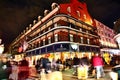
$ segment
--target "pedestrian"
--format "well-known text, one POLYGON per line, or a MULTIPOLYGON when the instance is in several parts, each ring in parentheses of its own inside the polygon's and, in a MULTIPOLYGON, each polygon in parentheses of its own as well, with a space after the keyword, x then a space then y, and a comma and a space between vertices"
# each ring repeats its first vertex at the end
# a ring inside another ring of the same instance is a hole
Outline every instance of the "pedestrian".
POLYGON ((29 63, 26 58, 25 56, 19 63, 19 69, 18 80, 23 80, 28 78, 29 76, 29 63))
POLYGON ((77 55, 75 55, 73 59, 73 71, 74 69, 73 75, 77 75, 77 69, 79 65, 80 61, 80 57, 79 59, 77 55))
POLYGON ((41 61, 42 67, 43 68, 44 68, 46 73, 48 73, 51 68, 49 64, 50 64, 50 62, 48 58, 48 56, 44 56, 46 57, 43 57, 41 61))
POLYGON ((7 58, 4 56, 0 56, 0 80, 7 80, 9 77, 8 69, 7 64, 7 58))
POLYGON ((57 66, 57 71, 60 71, 62 68, 63 67, 62 60, 58 58, 56 62, 57 66))
POLYGON ((11 62, 12 70, 12 71, 10 75, 9 74, 9 79, 12 80, 10 79, 14 80, 18 80, 18 69, 17 62, 13 61, 11 62))
POLYGON ((93 56, 92 60, 92 64, 96 71, 96 78, 98 79, 103 76, 104 76, 104 72, 103 67, 104 63, 102 58, 99 53, 97 53, 93 56))

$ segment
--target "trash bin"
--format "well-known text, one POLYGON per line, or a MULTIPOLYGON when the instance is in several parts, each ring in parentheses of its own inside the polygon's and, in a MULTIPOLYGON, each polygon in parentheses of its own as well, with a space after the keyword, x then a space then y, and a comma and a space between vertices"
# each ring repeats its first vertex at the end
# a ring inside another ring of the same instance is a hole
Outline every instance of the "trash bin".
POLYGON ((87 79, 88 77, 88 67, 86 66, 81 66, 77 68, 78 76, 77 74, 78 78, 79 79, 87 79))

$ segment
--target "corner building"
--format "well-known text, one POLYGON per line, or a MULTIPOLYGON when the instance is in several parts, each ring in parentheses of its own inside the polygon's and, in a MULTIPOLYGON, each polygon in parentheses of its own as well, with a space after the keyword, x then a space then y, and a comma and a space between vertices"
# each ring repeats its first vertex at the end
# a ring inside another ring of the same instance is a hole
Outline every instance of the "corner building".
POLYGON ((73 58, 76 54, 78 57, 82 57, 86 55, 87 55, 90 59, 93 53, 94 52, 98 52, 100 51, 99 44, 99 37, 97 34, 95 23, 88 13, 86 4, 84 2, 80 2, 76 0, 71 0, 70 3, 61 4, 59 5, 55 3, 54 3, 51 5, 52 11, 45 10, 44 13, 44 17, 42 18, 38 17, 38 21, 36 23, 35 22, 31 28, 31 26, 26 30, 14 41, 12 46, 16 45, 14 44, 19 44, 21 40, 25 39, 29 45, 27 49, 24 54, 29 57, 32 57, 33 60, 37 59, 43 56, 48 56, 51 61, 53 58, 57 59, 59 58, 63 60, 64 60, 69 57, 69 58, 73 58))

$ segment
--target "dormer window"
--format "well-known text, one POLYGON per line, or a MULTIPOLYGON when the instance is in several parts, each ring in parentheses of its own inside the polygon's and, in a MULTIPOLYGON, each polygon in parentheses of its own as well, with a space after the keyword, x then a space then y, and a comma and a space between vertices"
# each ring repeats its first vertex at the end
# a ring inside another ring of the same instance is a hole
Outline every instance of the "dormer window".
POLYGON ((80 18, 80 13, 81 12, 77 11, 77 14, 80 18))
POLYGON ((86 19, 86 15, 85 14, 83 15, 84 19, 86 19))
POLYGON ((93 23, 92 19, 90 19, 90 22, 93 23))
POLYGON ((70 5, 67 9, 68 12, 71 13, 71 10, 70 5))
POLYGON ((83 37, 79 37, 81 38, 81 43, 83 43, 83 37))

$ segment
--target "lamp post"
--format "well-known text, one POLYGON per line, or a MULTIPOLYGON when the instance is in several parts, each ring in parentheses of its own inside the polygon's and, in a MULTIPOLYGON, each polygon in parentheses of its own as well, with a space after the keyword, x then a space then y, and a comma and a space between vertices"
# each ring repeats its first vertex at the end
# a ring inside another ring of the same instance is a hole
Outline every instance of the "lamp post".
POLYGON ((4 44, 1 44, 2 40, 1 38, 0 40, 0 55, 3 53, 4 49, 4 44))

